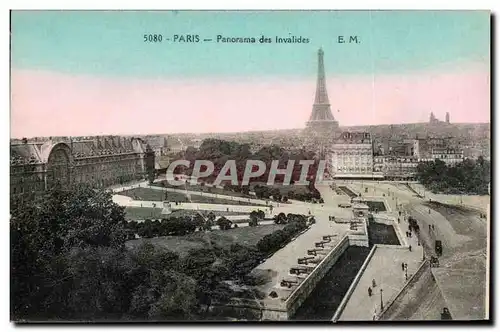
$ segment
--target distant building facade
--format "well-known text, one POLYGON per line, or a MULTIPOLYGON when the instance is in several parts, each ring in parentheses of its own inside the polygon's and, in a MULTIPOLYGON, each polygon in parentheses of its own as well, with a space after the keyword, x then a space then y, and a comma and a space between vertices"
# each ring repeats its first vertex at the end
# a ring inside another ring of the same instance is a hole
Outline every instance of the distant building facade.
POLYGON ((453 165, 464 161, 464 154, 463 150, 451 148, 436 148, 431 150, 431 160, 439 159, 449 165, 453 165))
MULTIPOLYGON (((374 166, 373 146, 370 133, 364 132, 343 132, 334 142, 329 153, 328 165, 329 174, 334 178, 354 178, 358 177, 365 178, 374 178, 374 166)), ((375 174, 379 177, 380 175, 375 174)))
POLYGON ((105 187, 134 180, 144 179, 150 174, 154 174, 155 160, 154 151, 142 139, 113 136, 100 137, 62 138, 32 141, 11 142, 10 151, 10 191, 11 195, 35 194, 51 188, 56 184, 67 186, 71 184, 85 183, 97 188, 105 187))
POLYGON ((384 155, 386 156, 374 156, 374 172, 382 173, 385 179, 390 180, 408 181, 412 181, 416 179, 416 172, 419 161, 416 157, 404 156, 384 155))

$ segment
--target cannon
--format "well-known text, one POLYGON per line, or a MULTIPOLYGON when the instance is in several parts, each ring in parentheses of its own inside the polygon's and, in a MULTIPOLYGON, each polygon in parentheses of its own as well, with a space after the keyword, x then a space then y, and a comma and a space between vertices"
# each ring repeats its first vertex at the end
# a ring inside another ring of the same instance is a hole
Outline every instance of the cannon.
POLYGON ((304 264, 306 265, 316 257, 301 257, 303 258, 298 258, 297 262, 299 263, 297 264, 304 264))
POLYGON ((307 250, 307 254, 309 255, 313 255, 316 256, 317 254, 317 250, 315 249, 309 249, 311 250, 307 250))
POLYGON ((280 286, 290 288, 294 285, 298 283, 297 281, 293 280, 287 280, 283 279, 280 283, 280 286))
POLYGON ((324 242, 316 242, 315 245, 316 248, 324 248, 324 242))
POLYGON ((322 237, 324 241, 322 242, 326 243, 331 242, 331 236, 329 235, 324 236, 322 237))
POLYGON ((289 274, 293 274, 297 275, 310 273, 312 270, 312 268, 311 267, 301 266, 297 266, 290 268, 289 272, 291 273, 289 274))

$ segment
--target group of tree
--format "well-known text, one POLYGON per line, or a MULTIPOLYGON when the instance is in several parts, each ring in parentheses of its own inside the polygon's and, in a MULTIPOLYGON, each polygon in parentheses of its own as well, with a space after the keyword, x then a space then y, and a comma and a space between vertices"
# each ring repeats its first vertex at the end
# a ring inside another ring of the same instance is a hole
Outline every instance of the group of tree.
POLYGON ((273 219, 276 224, 284 224, 296 222, 299 223, 309 222, 310 224, 315 223, 315 220, 313 216, 305 217, 304 215, 298 214, 294 214, 290 213, 286 214, 282 212, 276 215, 275 215, 273 219))
POLYGON ((215 214, 213 212, 209 212, 206 217, 205 217, 198 213, 192 215, 188 215, 177 217, 164 218, 160 220, 145 219, 142 223, 134 220, 126 222, 125 226, 125 230, 127 234, 127 239, 132 239, 136 238, 136 235, 141 238, 149 238, 165 236, 183 236, 198 231, 211 231, 213 226, 218 226, 222 230, 229 230, 233 224, 230 220, 223 216, 222 216, 217 219, 215 214))
POLYGON ((224 190, 243 194, 244 195, 250 197, 250 187, 247 185, 242 186, 238 185, 225 184, 224 186, 224 190))
MULTIPOLYGON (((188 147, 186 151, 180 152, 173 158, 180 160, 187 160, 191 162, 190 167, 176 167, 176 174, 182 174, 191 175, 195 160, 211 160, 214 164, 214 172, 204 180, 208 182, 213 182, 228 160, 235 160, 237 173, 238 182, 241 184, 248 160, 258 160, 263 161, 266 165, 266 172, 261 176, 257 178, 252 178, 250 182, 267 182, 272 161, 279 160, 279 168, 285 169, 289 160, 295 160, 294 168, 292 174, 292 181, 299 181, 302 169, 299 160, 314 160, 314 164, 309 167, 307 175, 308 180, 314 182, 318 167, 319 161, 315 153, 303 149, 287 150, 277 145, 271 145, 265 146, 256 152, 252 154, 249 144, 241 144, 236 142, 210 138, 204 140, 198 149, 193 147, 188 147)), ((284 179, 284 175, 276 175, 275 183, 281 183, 284 179)))
POLYGON ((171 217, 167 219, 155 220, 147 219, 142 222, 138 222, 134 220, 127 222, 126 227, 127 233, 135 239, 135 234, 142 238, 149 238, 163 236, 176 235, 180 236, 195 232, 196 230, 201 228, 203 226, 196 219, 190 216, 184 216, 180 217, 171 217))
POLYGON ((324 203, 324 201, 319 192, 316 188, 312 188, 309 192, 297 192, 291 191, 287 192, 288 198, 301 201, 317 203, 324 203))
POLYGON ((285 191, 280 187, 276 187, 265 185, 259 184, 254 185, 254 191, 257 198, 262 199, 271 199, 277 202, 286 202, 290 199, 298 200, 308 202, 315 202, 324 203, 318 190, 314 186, 314 184, 308 184, 307 191, 301 190, 297 192, 293 190, 289 190, 285 191))
POLYGON ((441 160, 437 159, 435 161, 419 163, 417 167, 417 179, 428 189, 435 193, 458 194, 476 194, 481 195, 488 194, 488 186, 491 180, 491 162, 480 156, 477 160, 467 159, 455 165, 448 165, 441 160))
MULTIPOLYGON (((213 243, 205 248, 191 250, 183 256, 145 244, 134 250, 126 249, 127 230, 124 209, 112 202, 111 194, 103 191, 97 192, 89 187, 82 186, 68 190, 55 188, 30 201, 12 201, 10 226, 11 246, 11 319, 16 320, 104 320, 184 320, 205 319, 214 314, 208 309, 214 301, 223 303, 233 295, 225 280, 240 280, 260 262, 263 256, 255 247, 233 245, 228 248, 219 248, 213 243)), ((181 218, 164 221, 146 223, 159 232, 175 232, 173 225, 180 224, 181 218)))
MULTIPOLYGON (((265 236, 257 242, 257 246, 258 250, 263 254, 267 256, 272 254, 278 250, 283 247, 302 231, 307 228, 307 217, 300 215, 291 215, 285 216, 287 225, 283 228, 265 236)), ((277 220, 280 215, 278 215, 277 220)), ((283 218, 283 215, 280 217, 283 218)))
POLYGON ((265 215, 264 211, 260 210, 255 211, 255 210, 251 212, 249 218, 250 216, 249 226, 252 227, 257 226, 259 225, 259 221, 264 220, 265 216, 265 215))

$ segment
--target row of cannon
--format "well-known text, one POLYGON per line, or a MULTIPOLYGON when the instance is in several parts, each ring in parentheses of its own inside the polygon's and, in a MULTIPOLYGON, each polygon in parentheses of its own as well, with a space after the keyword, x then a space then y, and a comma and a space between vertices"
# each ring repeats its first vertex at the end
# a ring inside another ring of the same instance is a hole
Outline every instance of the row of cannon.
MULTIPOLYGON (((297 263, 301 265, 290 267, 289 274, 298 276, 303 274, 307 274, 311 273, 314 269, 314 265, 307 265, 310 264, 316 264, 320 263, 328 251, 325 247, 325 245, 332 242, 332 238, 336 235, 324 235, 321 241, 315 243, 315 248, 307 250, 307 254, 312 256, 301 257, 297 259, 297 263)), ((280 286, 290 288, 300 283, 300 279, 281 279, 280 286)))

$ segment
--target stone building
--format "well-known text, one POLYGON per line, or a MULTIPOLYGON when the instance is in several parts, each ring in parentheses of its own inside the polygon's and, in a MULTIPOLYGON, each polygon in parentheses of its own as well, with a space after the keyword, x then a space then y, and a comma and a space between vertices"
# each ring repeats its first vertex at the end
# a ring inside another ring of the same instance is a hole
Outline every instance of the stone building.
POLYGON ((460 149, 456 148, 433 148, 431 151, 431 160, 435 160, 437 159, 441 160, 447 164, 448 165, 452 165, 457 164, 464 161, 464 151, 460 149))
POLYGON ((419 162, 418 158, 410 156, 396 155, 385 155, 381 156, 374 156, 374 173, 382 173, 385 179, 389 180, 412 181, 416 179, 416 175, 417 167, 419 162))
POLYGON ((328 166, 330 175, 336 178, 358 178, 375 178, 379 176, 374 173, 374 169, 373 148, 371 136, 368 132, 343 132, 340 136, 332 145, 329 155, 330 155, 328 166))
POLYGON ((100 137, 60 138, 30 141, 25 139, 19 142, 12 141, 10 148, 10 195, 34 194, 48 189, 58 183, 64 187, 71 184, 86 183, 96 188, 105 187, 134 180, 144 179, 154 174, 155 158, 154 151, 142 139, 113 136, 100 137))

